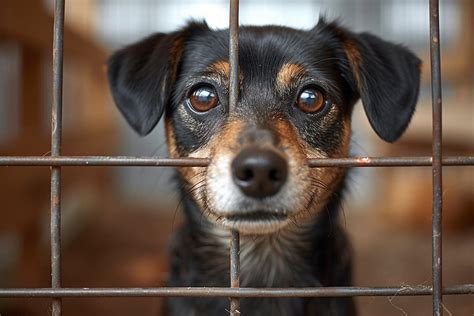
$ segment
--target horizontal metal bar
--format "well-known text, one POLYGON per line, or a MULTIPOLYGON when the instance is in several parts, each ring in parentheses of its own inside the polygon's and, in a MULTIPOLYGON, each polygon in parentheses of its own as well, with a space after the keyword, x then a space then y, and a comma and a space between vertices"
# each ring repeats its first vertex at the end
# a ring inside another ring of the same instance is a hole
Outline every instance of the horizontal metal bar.
POLYGON ((206 167, 209 165, 209 159, 203 158, 165 158, 118 156, 63 156, 59 157, 43 156, 9 156, 11 157, 4 156, 0 158, 0 166, 126 166, 137 167, 141 166, 160 167, 178 167, 183 166, 206 167))
MULTIPOLYGON (((143 157, 119 156, 62 156, 58 157, 44 156, 0 156, 0 166, 122 166, 143 167, 147 166, 152 167, 205 167, 209 165, 211 159, 205 158, 165 158, 143 157)), ((339 158, 308 159, 308 165, 311 167, 400 167, 423 166, 432 166, 432 156, 420 156, 418 157, 361 157, 339 158)), ((474 156, 445 156, 442 160, 443 166, 474 166, 474 156)))
MULTIPOLYGON (((427 286, 403 287, 329 287, 307 288, 237 288, 200 287, 138 288, 63 288, 59 289, 49 288, 28 288, 0 289, 0 298, 42 298, 65 297, 255 297, 267 297, 278 298, 301 297, 338 297, 361 296, 413 296, 432 295, 432 288, 427 286)), ((466 284, 444 287, 443 292, 446 295, 470 295, 474 294, 474 284, 466 284)))
MULTIPOLYGON (((309 159, 307 164, 311 167, 379 167, 404 167, 427 166, 432 166, 432 156, 426 156, 424 157, 355 157, 345 158, 309 159)), ((461 166, 463 165, 470 166, 474 165, 474 156, 447 156, 442 159, 442 164, 445 166, 461 166)))

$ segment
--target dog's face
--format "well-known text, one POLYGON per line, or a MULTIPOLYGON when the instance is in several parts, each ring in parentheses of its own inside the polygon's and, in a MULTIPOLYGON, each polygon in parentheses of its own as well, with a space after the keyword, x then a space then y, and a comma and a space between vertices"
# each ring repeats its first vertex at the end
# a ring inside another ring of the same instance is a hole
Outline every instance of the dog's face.
POLYGON ((239 68, 240 91, 237 104, 232 108, 228 102, 229 92, 228 30, 212 31, 204 24, 192 23, 176 33, 155 35, 116 53, 109 61, 109 78, 114 99, 127 120, 136 131, 143 135, 151 131, 164 111, 170 158, 187 157, 211 158, 209 168, 180 168, 179 172, 186 187, 201 210, 211 221, 246 234, 272 233, 291 223, 298 225, 306 222, 317 214, 335 191, 339 191, 345 170, 341 168, 308 168, 307 158, 347 157, 349 148, 351 112, 355 102, 361 98, 371 125, 380 137, 390 142, 396 140, 406 128, 414 110, 418 94, 420 62, 414 55, 401 46, 391 44, 368 34, 353 34, 333 24, 320 22, 313 30, 303 31, 280 27, 242 27, 240 31, 239 68))

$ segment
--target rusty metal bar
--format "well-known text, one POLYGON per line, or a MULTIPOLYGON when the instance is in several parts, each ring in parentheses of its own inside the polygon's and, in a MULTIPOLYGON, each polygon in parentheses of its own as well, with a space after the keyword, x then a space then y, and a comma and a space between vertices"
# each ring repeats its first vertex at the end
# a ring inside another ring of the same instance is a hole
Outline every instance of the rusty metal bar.
MULTIPOLYGON (((239 297, 319 297, 366 296, 400 296, 433 295, 433 315, 442 316, 442 295, 474 295, 474 284, 468 284, 444 287, 442 283, 442 229, 441 225, 442 213, 442 166, 474 166, 474 156, 452 156, 442 157, 442 110, 439 23, 439 0, 430 0, 430 34, 432 81, 433 125, 433 153, 431 157, 360 157, 325 159, 308 159, 308 166, 313 167, 394 167, 431 166, 433 171, 433 193, 432 260, 433 286, 397 287, 332 287, 310 288, 240 288, 239 235, 237 231, 232 232, 230 248, 231 273, 231 288, 206 288, 198 287, 176 288, 61 288, 61 234, 61 166, 140 166, 177 167, 184 166, 207 167, 210 159, 183 158, 177 159, 142 157, 126 157, 92 156, 81 157, 61 156, 62 89, 63 73, 63 41, 65 0, 56 0, 55 8, 53 56, 53 100, 52 113, 51 156, 45 157, 30 156, 26 157, 5 156, 0 158, 0 166, 51 166, 51 288, 21 289, 0 289, 0 298, 52 298, 52 316, 61 316, 61 298, 66 297, 213 297, 230 297, 231 315, 239 315, 239 297)), ((239 95, 238 40, 238 0, 230 0, 229 43, 230 78, 229 107, 235 107, 239 95)))
MULTIPOLYGON (((240 239, 239 232, 233 230, 231 235, 230 250, 230 265, 231 287, 233 289, 239 289, 240 285, 240 239)), ((230 306, 231 316, 235 316, 240 315, 240 303, 239 299, 235 297, 230 297, 230 306)))
MULTIPOLYGON (((64 34, 65 0, 55 0, 54 19, 53 42, 53 97, 51 127, 51 156, 56 157, 61 155, 62 110, 63 84, 63 52, 64 42, 63 38, 64 34)), ((56 289, 61 288, 61 166, 51 166, 51 212, 50 222, 51 238, 51 286, 56 289)), ((61 298, 57 297, 52 300, 51 316, 59 316, 62 314, 62 303, 61 298)))
POLYGON ((231 108, 235 107, 238 101, 239 91, 239 0, 230 0, 229 27, 229 61, 230 67, 229 90, 229 107, 231 108))
MULTIPOLYGON (((105 166, 142 167, 207 167, 210 162, 209 158, 166 158, 144 157, 116 156, 62 156, 58 157, 44 156, 0 156, 0 167, 17 166, 29 166, 33 167, 40 166, 105 166)), ((419 157, 360 157, 340 158, 308 159, 308 165, 311 167, 411 167, 432 166, 432 156, 421 156, 419 157)), ((445 156, 442 160, 443 166, 474 166, 474 156, 445 156)))
MULTIPOLYGON (((240 87, 239 86, 239 0, 230 0, 229 5, 229 60, 230 68, 229 91, 229 108, 232 109, 236 107, 238 100, 240 87)), ((238 231, 233 230, 231 233, 230 248, 230 278, 231 288, 238 289, 240 285, 240 239, 238 231)), ((240 299, 237 297, 230 297, 230 316, 240 316, 240 299)))
MULTIPOLYGON (((262 298, 320 297, 342 297, 365 296, 423 296, 432 295, 432 288, 428 286, 407 286, 403 287, 327 287, 305 288, 231 288, 209 287, 174 287, 152 288, 43 288, 27 289, 23 288, 5 289, 0 289, 0 298, 50 298, 73 297, 237 297, 241 298, 245 297, 262 298)), ((474 284, 464 284, 462 285, 456 285, 442 288, 445 295, 474 295, 474 284)))
POLYGON ((0 166, 80 166, 84 167, 89 166, 111 166, 146 167, 178 167, 182 166, 197 167, 208 167, 210 160, 205 158, 164 158, 142 157, 107 156, 63 156, 59 157, 41 156, 32 156, 28 157, 14 156, 7 157, 0 157, 0 166))
POLYGON ((442 93, 440 43, 439 20, 439 0, 430 0, 430 46, 431 68, 432 98, 432 118, 433 122, 432 141, 432 149, 433 161, 432 170, 433 192, 432 219, 432 261, 433 311, 434 316, 443 316, 442 300, 442 288, 443 284, 442 279, 442 93))
MULTIPOLYGON (((324 159, 309 159, 307 164, 311 167, 389 167, 409 167, 432 166, 432 157, 359 157, 324 159)), ((467 166, 474 165, 474 157, 468 156, 447 156, 442 159, 442 164, 446 166, 467 166)))

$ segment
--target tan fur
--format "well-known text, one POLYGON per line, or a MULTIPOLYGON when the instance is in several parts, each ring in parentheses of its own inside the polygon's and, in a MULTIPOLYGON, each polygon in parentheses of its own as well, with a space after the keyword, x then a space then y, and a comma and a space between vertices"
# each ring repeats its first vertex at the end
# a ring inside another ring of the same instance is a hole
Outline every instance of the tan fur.
POLYGON ((169 157, 172 158, 179 158, 178 152, 177 151, 175 137, 173 129, 171 125, 171 121, 167 118, 165 121, 165 128, 169 157))
POLYGON ((299 137, 297 132, 290 122, 286 121, 279 121, 274 124, 279 135, 280 140, 283 147, 287 148, 287 155, 293 158, 295 165, 290 170, 304 189, 312 195, 319 198, 313 201, 310 206, 306 204, 307 210, 301 210, 293 221, 304 224, 306 219, 311 218, 315 212, 320 211, 320 207, 329 198, 330 194, 334 189, 334 184, 338 182, 344 171, 342 168, 309 168, 307 165, 307 159, 316 158, 329 158, 326 154, 312 147, 299 137), (319 185, 310 179, 318 179, 319 185))
POLYGON ((227 81, 229 80, 230 76, 230 66, 228 61, 223 60, 219 60, 211 64, 207 67, 207 71, 211 72, 212 73, 216 73, 221 76, 227 81))
POLYGON ((184 39, 185 38, 177 36, 173 41, 170 50, 170 64, 172 67, 171 77, 170 79, 173 83, 176 79, 177 71, 179 63, 179 61, 181 58, 183 51, 184 39))
MULTIPOLYGON (((202 176, 200 176, 206 172, 206 168, 202 167, 178 167, 177 169, 188 186, 192 187, 197 186, 199 181, 202 181, 202 176)), ((172 128, 170 120, 166 120, 165 126, 168 148, 169 158, 180 158, 178 150, 176 146, 176 142, 174 132, 172 128)), ((207 157, 206 153, 203 152, 201 155, 203 158, 207 157)), ((201 158, 200 156, 196 158, 201 158)))
MULTIPOLYGON (((218 60, 209 65, 206 69, 204 73, 205 75, 213 78, 217 81, 223 86, 228 86, 230 79, 230 65, 228 61, 226 60, 218 60)), ((241 86, 243 83, 244 78, 242 73, 243 72, 239 71, 239 85, 241 86)))
POLYGON ((343 39, 342 44, 343 42, 343 47, 348 59, 353 73, 355 78, 357 87, 360 92, 363 87, 363 83, 361 75, 361 68, 362 58, 360 53, 356 45, 352 40, 348 39, 343 39))
POLYGON ((276 82, 278 90, 279 89, 285 89, 291 84, 295 77, 302 75, 306 72, 304 68, 300 65, 291 63, 287 63, 282 66, 279 71, 277 75, 276 82))
MULTIPOLYGON (((193 158, 210 158, 212 162, 212 158, 217 154, 222 154, 223 151, 231 151, 235 146, 234 142, 237 138, 243 127, 243 123, 239 121, 234 120, 228 122, 220 134, 214 135, 207 145, 189 154, 188 157, 193 158)), ((203 207, 204 196, 204 192, 196 188, 203 186, 206 180, 208 168, 200 167, 179 167, 178 170, 188 187, 200 207, 203 207)), ((176 145, 175 136, 170 122, 167 120, 165 124, 168 146, 169 156, 173 158, 179 158, 179 154, 176 145)))

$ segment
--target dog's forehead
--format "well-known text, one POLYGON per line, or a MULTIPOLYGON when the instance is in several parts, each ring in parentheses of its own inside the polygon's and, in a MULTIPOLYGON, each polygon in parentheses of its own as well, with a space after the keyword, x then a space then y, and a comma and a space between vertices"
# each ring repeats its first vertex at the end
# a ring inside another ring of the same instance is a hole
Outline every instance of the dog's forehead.
MULTIPOLYGON (((260 79, 267 80, 270 75, 274 79, 282 69, 290 64, 305 66, 318 65, 320 61, 328 59, 331 54, 331 49, 325 38, 309 32, 282 27, 268 26, 264 27, 243 27, 240 32, 239 39, 239 57, 240 71, 247 81, 260 79)), ((191 40, 184 52, 182 69, 191 74, 201 74, 209 70, 228 71, 229 35, 227 30, 211 31, 191 40)))

